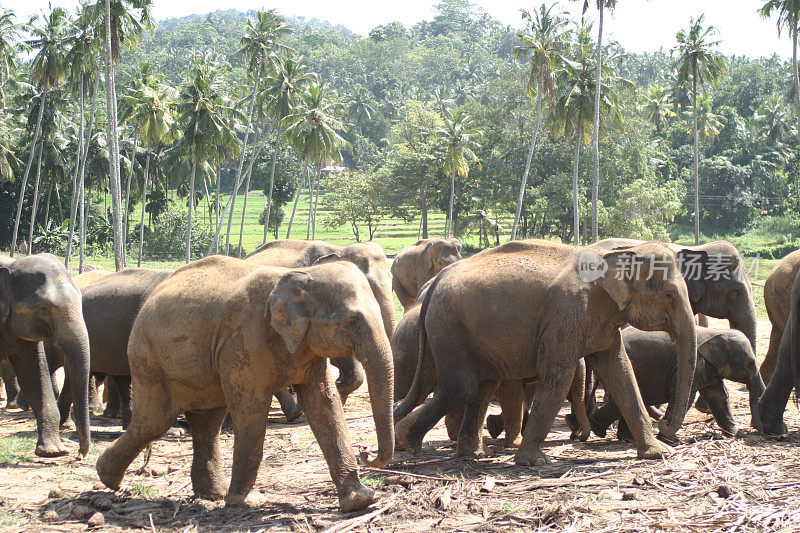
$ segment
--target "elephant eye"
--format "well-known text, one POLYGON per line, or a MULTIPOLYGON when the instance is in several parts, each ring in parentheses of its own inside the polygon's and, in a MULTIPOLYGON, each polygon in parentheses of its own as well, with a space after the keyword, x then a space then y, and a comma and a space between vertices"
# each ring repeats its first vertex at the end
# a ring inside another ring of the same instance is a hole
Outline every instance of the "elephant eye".
POLYGON ((358 325, 360 320, 358 316, 351 316, 346 319, 344 324, 346 328, 351 329, 355 329, 358 325))
POLYGON ((45 314, 49 314, 50 312, 50 308, 47 306, 41 306, 40 309, 41 312, 45 314))

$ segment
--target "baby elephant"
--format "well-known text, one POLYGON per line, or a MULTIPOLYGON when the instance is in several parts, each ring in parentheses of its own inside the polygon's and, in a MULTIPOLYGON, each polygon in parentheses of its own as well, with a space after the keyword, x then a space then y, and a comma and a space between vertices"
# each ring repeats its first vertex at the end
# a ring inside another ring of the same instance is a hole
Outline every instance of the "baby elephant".
MULTIPOLYGON (((723 378, 744 384, 748 387, 753 428, 762 429, 757 408, 758 401, 765 389, 750 342, 741 331, 730 329, 717 329, 697 327, 698 356, 694 377, 691 403, 698 392, 708 405, 714 418, 726 435, 737 436, 740 432, 733 418, 723 383, 723 378)), ((646 332, 630 327, 622 330, 622 338, 629 358, 632 364, 645 406, 661 405, 672 400, 676 382, 676 346, 664 332, 646 332)), ((589 416, 592 429, 598 436, 605 437, 607 429, 614 421, 619 420, 618 437, 624 438, 630 434, 612 398, 589 416)))
POLYGON ((405 312, 413 305, 419 292, 425 283, 436 275, 447 266, 460 260, 462 244, 458 239, 452 238, 450 239, 424 239, 398 253, 391 267, 392 279, 392 287, 405 312))

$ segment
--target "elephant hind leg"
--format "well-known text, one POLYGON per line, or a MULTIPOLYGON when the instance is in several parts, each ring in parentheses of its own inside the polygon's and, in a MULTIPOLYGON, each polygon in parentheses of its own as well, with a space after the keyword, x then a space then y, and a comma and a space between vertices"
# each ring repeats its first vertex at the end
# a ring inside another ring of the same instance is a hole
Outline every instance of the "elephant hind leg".
POLYGON ((97 461, 96 468, 101 481, 108 487, 114 490, 119 489, 126 469, 144 448, 153 441, 161 437, 168 429, 180 411, 172 407, 168 390, 162 383, 152 381, 142 382, 134 379, 137 392, 133 400, 133 414, 130 426, 125 431, 122 436, 103 452, 97 461))
POLYGON ((193 459, 191 471, 192 484, 195 495, 204 499, 219 500, 225 497, 227 490, 223 472, 219 436, 223 420, 227 412, 226 406, 203 412, 186 411, 186 418, 191 430, 193 445, 193 459))
POLYGON ((765 384, 768 384, 775 371, 778 361, 780 351, 780 347, 783 335, 784 328, 781 327, 772 322, 772 327, 770 335, 769 346, 765 358, 760 367, 760 373, 765 384))
POLYGON ((481 382, 478 386, 476 397, 465 406, 463 419, 458 437, 456 457, 486 456, 481 431, 490 399, 497 388, 498 380, 488 380, 481 382))

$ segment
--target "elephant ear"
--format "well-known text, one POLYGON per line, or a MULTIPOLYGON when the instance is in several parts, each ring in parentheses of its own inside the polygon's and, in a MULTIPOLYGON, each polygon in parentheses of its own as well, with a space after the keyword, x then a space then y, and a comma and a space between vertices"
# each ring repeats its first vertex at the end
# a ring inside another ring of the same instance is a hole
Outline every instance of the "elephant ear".
POLYGON ((723 369, 730 365, 730 355, 728 349, 728 342, 724 335, 718 334, 712 337, 701 344, 698 344, 698 354, 714 367, 720 375, 725 375, 723 369))
POLYGON ((11 288, 10 284, 11 280, 11 274, 9 269, 5 267, 0 267, 0 326, 3 326, 7 321, 11 311, 10 300, 11 288))
POLYGON ((296 352, 306 333, 310 324, 311 312, 308 287, 313 280, 307 272, 293 271, 283 276, 268 297, 267 313, 272 327, 281 335, 290 353, 296 352))
POLYGON ((706 290, 706 280, 708 273, 708 269, 709 257, 707 252, 702 250, 695 250, 688 247, 677 252, 677 259, 681 274, 685 281, 687 288, 691 304, 695 304, 701 300, 706 290))
POLYGON ((635 252, 624 250, 607 253, 602 257, 608 267, 599 279, 600 284, 614 301, 620 310, 624 310, 630 302, 632 296, 634 277, 637 270, 636 265, 638 256, 635 252))
POLYGON ((331 253, 321 257, 314 261, 312 265, 318 265, 340 261, 342 260, 341 256, 335 253, 331 253))

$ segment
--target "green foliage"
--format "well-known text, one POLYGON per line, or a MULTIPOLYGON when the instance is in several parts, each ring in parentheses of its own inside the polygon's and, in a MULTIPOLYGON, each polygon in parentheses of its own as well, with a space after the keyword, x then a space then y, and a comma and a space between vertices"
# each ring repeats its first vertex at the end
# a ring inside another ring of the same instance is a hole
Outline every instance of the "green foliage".
MULTIPOLYGON (((144 251, 145 256, 152 259, 169 260, 175 260, 181 258, 185 253, 185 248, 188 214, 183 208, 171 208, 161 215, 158 223, 146 229, 144 251)), ((192 227, 192 241, 191 256, 196 259, 204 256, 211 242, 212 236, 207 226, 194 219, 192 227)))
POLYGON ((377 176, 358 172, 331 173, 325 180, 325 185, 329 193, 323 200, 323 205, 331 211, 324 221, 328 227, 335 228, 349 223, 356 241, 361 242, 363 236, 366 240, 373 240, 382 219, 389 215, 389 210, 384 201, 382 182, 377 176), (364 228, 361 226, 366 226, 366 232, 362 233, 364 228))
POLYGON ((606 229, 609 235, 624 235, 630 238, 649 240, 668 240, 669 235, 668 230, 674 219, 683 209, 682 200, 685 195, 686 190, 683 184, 676 180, 660 186, 651 180, 639 179, 622 187, 619 192, 620 199, 616 206, 611 210, 610 225, 606 229))

